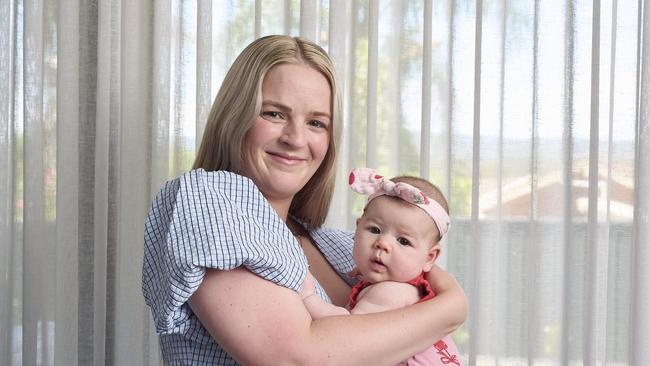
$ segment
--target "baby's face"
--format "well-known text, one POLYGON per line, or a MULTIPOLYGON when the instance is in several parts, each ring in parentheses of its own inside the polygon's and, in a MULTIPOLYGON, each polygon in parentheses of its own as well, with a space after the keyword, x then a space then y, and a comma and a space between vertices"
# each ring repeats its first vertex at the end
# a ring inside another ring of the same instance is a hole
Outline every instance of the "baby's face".
POLYGON ((433 219, 421 209, 400 199, 387 196, 381 196, 372 200, 368 205, 363 215, 357 222, 353 255, 357 266, 363 276, 364 280, 372 283, 391 280, 391 281, 406 282, 418 276, 421 272, 430 270, 439 252, 439 243, 433 244, 438 235, 438 231, 433 219))

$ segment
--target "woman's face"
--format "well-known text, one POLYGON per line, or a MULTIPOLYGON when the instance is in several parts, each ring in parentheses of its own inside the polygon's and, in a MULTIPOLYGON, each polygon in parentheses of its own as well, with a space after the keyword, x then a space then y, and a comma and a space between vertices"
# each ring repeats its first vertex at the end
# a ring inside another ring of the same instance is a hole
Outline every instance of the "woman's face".
POLYGON ((320 72, 305 64, 280 64, 270 69, 263 80, 261 112, 245 135, 242 148, 243 162, 242 174, 252 179, 266 198, 272 203, 277 202, 289 203, 293 197, 309 180, 315 173, 326 155, 332 128, 331 91, 328 81, 320 72))

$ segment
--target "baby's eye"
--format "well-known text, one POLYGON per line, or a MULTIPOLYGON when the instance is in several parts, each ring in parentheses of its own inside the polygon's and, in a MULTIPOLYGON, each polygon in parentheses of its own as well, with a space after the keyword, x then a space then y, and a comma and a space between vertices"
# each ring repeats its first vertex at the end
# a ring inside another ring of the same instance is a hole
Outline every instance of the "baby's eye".
POLYGON ((379 228, 375 226, 370 226, 368 229, 369 232, 373 234, 380 234, 380 232, 381 232, 379 228))
POLYGON ((397 239, 400 244, 401 245, 406 246, 410 246, 411 244, 409 240, 405 238, 401 237, 397 239))

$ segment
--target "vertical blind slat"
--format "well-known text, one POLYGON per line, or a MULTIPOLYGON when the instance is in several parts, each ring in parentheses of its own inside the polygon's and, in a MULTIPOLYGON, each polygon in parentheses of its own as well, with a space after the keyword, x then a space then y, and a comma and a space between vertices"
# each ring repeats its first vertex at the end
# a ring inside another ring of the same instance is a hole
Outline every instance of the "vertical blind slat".
MULTIPOLYGON (((357 114, 354 107, 357 102, 356 94, 357 80, 357 58, 356 51, 358 42, 357 33, 358 26, 357 17, 359 2, 358 0, 353 0, 349 2, 350 9, 349 24, 349 34, 348 39, 350 52, 348 54, 347 63, 348 67, 346 71, 346 85, 349 97, 345 101, 344 106, 347 117, 349 129, 344 136, 347 140, 348 145, 348 149, 343 151, 346 153, 349 165, 349 169, 356 167, 360 162, 359 156, 361 152, 358 146, 360 131, 357 114)), ((346 211, 353 212, 354 206, 351 194, 347 194, 348 197, 346 211)), ((352 220, 348 220, 346 227, 350 227, 352 220)))
MULTIPOLYGON (((262 1, 260 0, 255 0, 254 9, 254 36, 256 39, 260 37, 261 33, 261 25, 262 13, 262 1)), ((201 16, 201 12, 199 12, 199 17, 201 16)))
POLYGON ((184 52, 183 17, 184 19, 183 9, 186 3, 180 0, 172 0, 171 5, 170 32, 171 30, 170 39, 171 42, 170 47, 171 54, 170 63, 171 72, 170 79, 170 97, 171 105, 169 118, 170 122, 169 128, 170 160, 170 172, 178 173, 178 162, 177 158, 178 146, 178 135, 182 132, 183 104, 183 90, 182 88, 184 80, 182 67, 185 55, 184 52))
POLYGON ((446 67, 446 72, 448 76, 447 95, 447 106, 446 104, 447 117, 445 129, 446 133, 446 148, 445 155, 447 163, 444 170, 445 174, 445 178, 446 196, 450 201, 454 199, 451 196, 452 174, 451 166, 453 149, 453 141, 454 103, 454 88, 455 72, 454 65, 455 61, 454 56, 454 32, 457 20, 454 0, 448 3, 449 9, 449 27, 447 43, 448 44, 446 52, 449 58, 446 67))
POLYGON ((56 325, 54 361, 58 365, 78 365, 78 341, 79 261, 79 186, 79 71, 79 1, 67 0, 58 2, 57 27, 57 90, 66 93, 57 98, 57 134, 57 164, 56 245, 56 294, 66 294, 66 296, 56 296, 56 312, 54 321, 56 325), (68 21, 73 19, 78 21, 68 21))
MULTIPOLYGON (((212 95, 211 87, 212 75, 211 76, 212 67, 212 1, 208 0, 199 0, 197 9, 198 17, 197 21, 198 25, 197 38, 197 52, 196 95, 196 134, 197 138, 195 151, 198 151, 198 144, 202 135, 210 111, 212 95)), ((258 37, 261 26, 261 3, 258 7, 259 0, 256 3, 256 37, 258 37), (260 29, 258 29, 258 13, 260 20, 260 29)))
POLYGON ((473 244, 471 284, 470 289, 476 296, 470 304, 470 311, 473 315, 470 319, 470 332, 474 335, 470 338, 469 353, 469 363, 472 365, 476 364, 479 343, 478 338, 480 324, 481 294, 481 288, 479 284, 482 245, 480 236, 481 232, 478 219, 479 209, 480 168, 481 156, 481 90, 483 19, 483 0, 477 0, 476 9, 474 48, 473 113, 472 152, 472 168, 471 179, 472 183, 471 194, 471 240, 473 244))
POLYGON ((107 285, 109 257, 108 253, 109 235, 108 231, 110 199, 109 172, 112 166, 110 159, 110 139, 115 125, 117 105, 115 101, 118 87, 115 74, 110 71, 120 67, 116 60, 119 55, 119 48, 115 39, 117 35, 114 29, 114 21, 119 24, 119 18, 115 19, 120 10, 117 3, 102 0, 98 5, 97 69, 96 126, 95 135, 94 204, 94 246, 93 307, 94 311, 93 324, 93 331, 96 336, 93 343, 93 364, 98 365, 106 363, 106 352, 110 345, 110 341, 107 337, 107 320, 110 307, 107 303, 107 285))
POLYGON ((366 165, 372 168, 379 168, 378 164, 377 147, 377 126, 376 122, 377 116, 377 109, 378 55, 378 0, 369 0, 369 12, 368 47, 367 104, 367 120, 366 165))
MULTIPOLYGON (((440 47, 440 51, 446 56, 445 77, 443 82, 444 87, 439 88, 443 96, 441 106, 442 111, 441 114, 442 118, 432 121, 430 125, 436 123, 440 124, 440 134, 437 140, 439 144, 432 145, 437 149, 435 153, 429 155, 430 160, 432 155, 438 157, 438 161, 440 174, 440 188, 444 194, 448 201, 450 208, 452 204, 451 189, 451 161, 452 139, 452 119, 453 115, 452 111, 453 97, 453 43, 454 9, 453 1, 445 4, 441 4, 437 2, 431 4, 437 6, 432 11, 432 17, 437 10, 442 7, 448 10, 447 17, 447 23, 440 25, 432 20, 432 35, 441 33, 446 35, 446 48, 440 47), (433 30, 434 23, 437 30, 433 30)), ((436 262, 443 268, 447 268, 449 261, 449 255, 450 251, 442 251, 436 262)), ((442 246, 449 244, 449 236, 443 239, 442 246)), ((431 111, 433 112, 434 103, 431 99, 431 111)), ((450 218, 453 224, 453 213, 450 218)), ((432 74, 434 69, 431 69, 432 74)))
POLYGON ((185 168, 182 158, 184 149, 183 142, 183 135, 185 131, 186 122, 194 120, 195 117, 187 115, 188 109, 186 109, 189 90, 194 75, 190 75, 185 65, 193 62, 192 53, 197 50, 192 47, 190 40, 192 37, 191 31, 188 27, 192 11, 190 9, 197 4, 195 2, 179 1, 174 5, 177 12, 176 22, 173 22, 173 28, 174 36, 177 37, 173 46, 176 52, 174 55, 174 73, 175 77, 173 87, 174 107, 172 120, 172 129, 170 136, 172 140, 172 172, 173 176, 177 176, 181 174, 185 168))
POLYGON ((124 2, 122 10, 124 36, 121 40, 122 53, 121 62, 121 78, 125 83, 121 97, 120 132, 117 140, 121 150, 116 171, 117 186, 118 191, 114 198, 116 202, 117 223, 114 227, 116 237, 115 292, 116 297, 115 322, 115 346, 114 355, 116 364, 143 364, 147 361, 142 353, 148 330, 144 321, 148 311, 144 304, 140 283, 136 279, 141 277, 142 251, 134 252, 131 242, 123 239, 141 237, 144 230, 144 223, 142 218, 146 216, 148 204, 138 197, 150 197, 148 184, 150 180, 149 167, 150 124, 149 113, 151 98, 149 91, 151 79, 149 70, 152 60, 151 48, 146 46, 150 44, 152 35, 150 29, 151 14, 153 4, 134 2, 124 2))
MULTIPOLYGON (((506 45, 508 34, 508 1, 503 1, 501 5, 500 20, 500 58, 498 86, 499 100, 498 121, 496 183, 496 214, 495 253, 494 258, 505 258, 508 254, 506 242, 507 234, 504 236, 504 224, 502 214, 503 201, 504 167, 504 113, 506 101, 505 95, 506 63, 509 57, 506 45)), ((502 354, 505 349, 504 343, 498 340, 505 338, 506 332, 503 328, 494 331, 494 337, 488 345, 498 354, 502 354)), ((506 324, 508 320, 508 314, 504 306, 499 306, 494 311, 492 316, 487 317, 488 321, 495 321, 501 324, 506 324)), ((508 287, 501 281, 497 281, 492 292, 497 297, 506 292, 508 287)), ((496 271, 498 278, 505 278, 505 271, 501 265, 496 271)))
MULTIPOLYGON (((170 115, 171 45, 171 0, 160 0, 153 4, 154 19, 153 30, 153 64, 152 81, 151 140, 151 158, 150 163, 151 179, 149 183, 150 200, 169 177, 169 140, 170 115)), ((197 55, 212 47, 211 43, 205 44, 206 41, 210 42, 212 35, 211 29, 202 22, 202 17, 206 17, 211 20, 211 1, 206 5, 204 0, 202 0, 197 4, 199 17, 196 24, 199 29, 197 43, 197 55)), ((160 365, 160 355, 158 343, 158 337, 155 331, 153 322, 150 317, 145 317, 145 330, 149 331, 144 341, 143 355, 145 362, 151 365, 160 365)), ((197 82, 196 102, 198 116, 201 112, 200 106, 203 99, 202 91, 199 83, 197 82)), ((196 129, 197 133, 203 130, 197 116, 196 129)), ((212 84, 209 72, 207 79, 201 79, 202 83, 212 84)), ((197 67, 197 74, 201 74, 203 65, 198 62, 197 67)))
MULTIPOLYGON (((381 44, 382 51, 378 65, 382 65, 386 72, 383 82, 378 74, 378 89, 383 97, 379 100, 384 100, 392 107, 386 110, 378 102, 378 122, 385 127, 389 139, 379 139, 378 144, 388 151, 388 156, 401 156, 403 146, 407 144, 400 131, 405 130, 404 112, 401 98, 402 80, 401 62, 404 39, 402 20, 404 13, 405 3, 400 1, 391 2, 387 10, 392 15, 389 19, 384 18, 383 24, 389 30, 388 35, 384 35, 381 44)), ((393 175, 401 173, 402 159, 387 159, 381 158, 386 168, 386 173, 393 175)))
POLYGON ((105 260, 106 271, 98 282, 105 287, 101 295, 105 305, 105 312, 97 317, 105 317, 101 325, 105 327, 105 338, 101 346, 104 352, 102 356, 108 364, 116 363, 116 354, 118 347, 117 325, 120 315, 118 310, 121 305, 118 301, 118 247, 120 240, 118 229, 120 219, 119 206, 120 198, 119 175, 120 163, 123 153, 121 148, 121 142, 123 111, 126 107, 123 105, 126 83, 124 76, 124 67, 131 67, 122 63, 124 50, 123 39, 134 36, 126 31, 125 6, 121 0, 115 0, 110 3, 108 19, 111 36, 109 40, 110 58, 110 64, 107 72, 110 80, 109 89, 109 107, 108 111, 109 121, 107 139, 107 160, 104 169, 108 166, 106 178, 107 195, 104 199, 107 203, 106 211, 105 244, 100 253, 100 260, 105 260))
POLYGON ((528 316, 525 321, 525 352, 528 363, 533 365, 537 340, 536 333, 538 328, 537 323, 538 312, 537 299, 537 262, 539 253, 537 242, 537 231, 538 209, 537 203, 538 189, 538 164, 539 114, 540 102, 539 98, 540 72, 539 64, 540 46, 540 30, 541 4, 540 0, 535 0, 534 8, 533 47, 533 65, 531 119, 532 126, 530 140, 530 206, 528 234, 531 240, 526 243, 525 257, 526 273, 525 304, 528 316))
POLYGON ((292 15, 291 8, 291 0, 284 0, 283 13, 283 31, 285 35, 289 35, 291 31, 291 13, 292 15))
MULTIPOLYGON (((610 240, 611 235, 609 232, 612 221, 612 202, 614 190, 613 168, 614 162, 614 127, 615 89, 616 84, 617 26, 618 28, 617 0, 613 0, 611 10, 610 52, 609 55, 610 64, 609 81, 609 101, 608 103, 609 113, 607 117, 608 131, 607 139, 608 143, 607 159, 608 163, 607 176, 607 182, 606 219, 608 231, 607 239, 607 254, 604 260, 608 262, 608 276, 612 276, 616 266, 611 257, 612 252, 617 251, 617 244, 614 240, 610 240)), ((606 344, 613 344, 616 337, 615 333, 610 325, 612 304, 607 303, 605 314, 605 331, 603 348, 605 364, 609 360, 615 357, 608 348, 606 344)), ((612 283, 605 277, 607 284, 612 283)))
POLYGON ((508 27, 507 25, 508 13, 508 2, 503 0, 501 16, 501 46, 500 50, 501 60, 501 64, 499 68, 499 110, 498 114, 499 122, 499 126, 497 147, 498 151, 497 162, 497 196, 496 200, 497 204, 497 212, 496 216, 498 224, 497 233, 497 243, 501 243, 502 227, 502 205, 503 178, 504 160, 504 129, 505 89, 506 70, 505 65, 507 57, 506 52, 506 47, 508 27))
POLYGON ((569 311, 573 289, 569 285, 566 276, 571 273, 573 266, 570 260, 573 237, 573 160, 574 122, 573 118, 574 84, 574 69, 575 15, 574 2, 568 1, 567 5, 565 25, 565 37, 564 50, 565 54, 564 77, 564 121, 563 144, 564 153, 562 162, 563 170, 563 246, 564 250, 560 260, 563 262, 562 269, 562 302, 559 350, 559 359, 561 364, 566 365, 569 361, 569 351, 568 347, 569 339, 568 323, 570 315, 569 311))
POLYGON ((104 338, 94 332, 94 322, 95 310, 93 306, 94 296, 94 285, 93 276, 95 272, 94 251, 94 217, 92 213, 95 206, 94 186, 95 154, 95 145, 97 98, 97 67, 98 7, 97 0, 79 1, 79 21, 77 29, 79 33, 79 67, 78 90, 79 102, 78 121, 79 137, 77 153, 79 162, 78 173, 78 180, 79 192, 72 192, 78 195, 78 233, 79 239, 74 250, 78 252, 78 271, 76 275, 79 281, 78 296, 78 335, 77 363, 81 365, 92 364, 94 356, 94 342, 97 337, 104 338))
POLYGON ((43 264, 40 244, 46 239, 45 230, 43 179, 44 181, 43 145, 44 141, 43 124, 43 48, 43 4, 37 1, 24 3, 23 12, 23 29, 24 45, 23 71, 24 137, 24 168, 23 177, 25 206, 24 210, 23 255, 23 286, 22 309, 23 322, 22 333, 22 352, 24 365, 41 363, 43 359, 43 347, 37 347, 42 340, 45 333, 41 331, 46 326, 47 318, 46 311, 47 303, 43 297, 44 289, 41 284, 43 276, 41 270, 43 264))
MULTIPOLYGON (((151 153, 152 163, 151 170, 152 174, 151 191, 156 192, 169 177, 169 163, 170 159, 169 142, 171 107, 171 92, 172 46, 171 42, 172 18, 172 7, 171 0, 161 0, 154 3, 154 15, 155 21, 153 29, 153 62, 152 119, 152 137, 153 141, 151 153)), ((197 46, 200 52, 204 52, 204 42, 198 41, 197 46)), ((197 90, 197 104, 200 104, 200 94, 197 90)), ((205 5, 203 0, 198 5, 200 9, 205 5)), ((197 74, 201 69, 201 65, 197 65, 197 74)), ((203 35, 203 39, 212 37, 208 35, 203 35)), ((200 129, 197 121, 197 135, 200 129)), ((204 81, 210 84, 210 79, 204 81)), ((198 27, 202 27, 200 21, 198 27)))
POLYGON ((638 89, 637 106, 638 112, 637 121, 635 173, 634 244, 632 286, 632 307, 630 323, 631 327, 631 348, 630 363, 634 365, 641 365, 650 364, 650 315, 647 310, 647 305, 650 301, 650 269, 647 264, 650 263, 650 212, 650 106, 648 102, 650 98, 650 4, 639 1, 639 9, 643 9, 639 17, 639 43, 638 89))
POLYGON ((419 172, 421 177, 430 179, 430 166, 431 118, 431 105, 432 101, 431 97, 432 79, 432 25, 433 11, 432 0, 424 0, 423 27, 423 44, 422 73, 422 84, 421 103, 422 107, 421 118, 420 151, 420 161, 419 172))
POLYGON ((300 35, 317 43, 320 43, 319 30, 319 20, 320 6, 318 0, 301 0, 300 13, 300 35))
POLYGON ((0 278, 4 279, 0 283, 0 364, 13 365, 13 317, 12 304, 14 300, 14 287, 15 271, 13 267, 14 239, 14 183, 15 139, 13 123, 14 84, 14 63, 15 21, 14 4, 9 1, 0 2, 0 157, 0 203, 0 238, 4 238, 0 241, 0 252, 5 253, 0 259, 0 278))
POLYGON ((599 96, 600 56, 600 0, 595 0, 593 4, 591 62, 591 94, 590 117, 589 160, 589 173, 587 242, 585 248, 585 265, 584 276, 585 290, 583 324, 584 328, 583 345, 583 359, 586 364, 595 364, 596 341, 594 330, 596 318, 596 282, 590 279, 597 279, 598 227, 598 201, 599 179, 598 165, 599 159, 599 96))
MULTIPOLYGON (((339 98, 342 103, 346 99, 347 91, 346 85, 349 78, 347 65, 348 61, 348 52, 346 52, 348 32, 348 7, 349 1, 343 0, 332 0, 330 4, 329 19, 329 33, 328 52, 333 62, 337 76, 339 98)), ((332 200, 326 225, 330 227, 347 227, 349 212, 347 208, 348 190, 345 177, 347 176, 349 163, 346 152, 349 148, 349 134, 344 132, 349 124, 347 109, 348 102, 340 105, 339 125, 334 127, 336 132, 341 137, 337 152, 337 176, 334 195, 339 199, 332 200)))

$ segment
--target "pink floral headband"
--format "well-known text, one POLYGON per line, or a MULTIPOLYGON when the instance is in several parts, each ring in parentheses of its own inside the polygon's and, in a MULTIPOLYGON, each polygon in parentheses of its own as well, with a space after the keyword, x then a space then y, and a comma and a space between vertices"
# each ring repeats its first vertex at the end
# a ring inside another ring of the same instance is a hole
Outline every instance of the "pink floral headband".
POLYGON ((356 168, 349 174, 349 184, 352 190, 359 194, 368 195, 366 206, 373 199, 382 195, 387 195, 397 197, 424 210, 433 220, 439 231, 441 238, 448 232, 450 225, 450 218, 441 205, 436 201, 428 197, 421 191, 415 187, 405 182, 400 182, 396 183, 378 174, 376 170, 368 168, 356 168))

